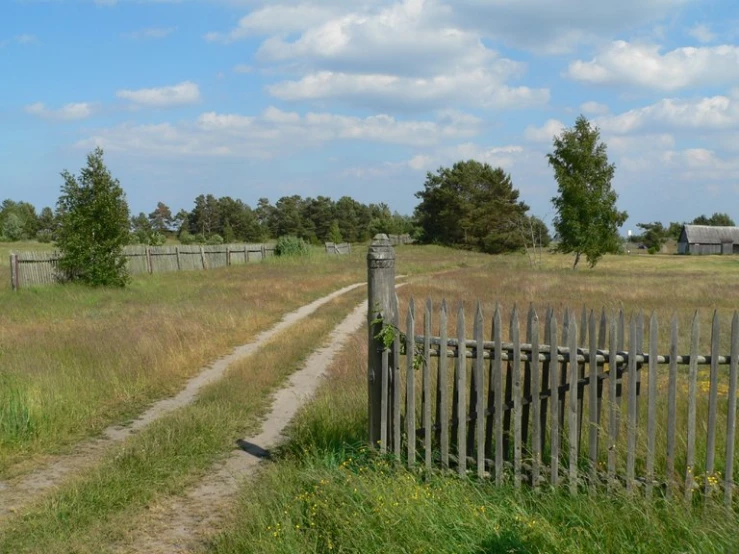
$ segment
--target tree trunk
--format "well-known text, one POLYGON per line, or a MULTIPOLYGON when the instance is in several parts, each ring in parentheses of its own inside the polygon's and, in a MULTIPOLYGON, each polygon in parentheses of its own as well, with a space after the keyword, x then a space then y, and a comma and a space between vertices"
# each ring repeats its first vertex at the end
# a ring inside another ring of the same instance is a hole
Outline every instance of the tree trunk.
POLYGON ((573 270, 576 269, 577 266, 579 262, 581 254, 580 252, 576 252, 576 255, 575 260, 573 266, 573 270))

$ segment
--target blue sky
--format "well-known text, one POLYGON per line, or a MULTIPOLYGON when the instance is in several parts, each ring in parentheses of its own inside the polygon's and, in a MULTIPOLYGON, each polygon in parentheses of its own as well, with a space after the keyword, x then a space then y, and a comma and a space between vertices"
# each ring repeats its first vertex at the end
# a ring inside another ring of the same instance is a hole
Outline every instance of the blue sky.
POLYGON ((0 0, 0 197, 28 201, 39 207, 56 203, 63 168, 77 173, 90 149, 103 146, 108 166, 124 187, 132 212, 151 211, 160 199, 175 209, 189 208, 198 193, 234 196, 254 206, 260 196, 275 201, 285 194, 350 196, 365 202, 385 202, 402 213, 411 213, 427 171, 471 157, 506 169, 533 212, 551 222, 551 202, 557 188, 545 159, 553 136, 583 113, 598 125, 617 169, 614 185, 620 196, 619 206, 630 213, 629 228, 642 221, 680 221, 722 210, 739 222, 739 7, 734 1, 624 0, 617 2, 530 0, 281 1, 231 0, 0 0))

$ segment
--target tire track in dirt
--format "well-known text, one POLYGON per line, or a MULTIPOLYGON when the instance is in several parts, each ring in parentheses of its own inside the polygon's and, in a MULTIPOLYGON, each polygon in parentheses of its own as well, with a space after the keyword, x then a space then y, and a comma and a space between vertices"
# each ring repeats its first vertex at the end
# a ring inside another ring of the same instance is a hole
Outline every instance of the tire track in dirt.
POLYGON ((269 451, 284 440, 282 432, 300 409, 313 397, 334 357, 348 342, 350 338, 365 322, 367 315, 367 301, 358 306, 331 331, 329 344, 313 352, 305 362, 302 368, 290 376, 286 385, 274 394, 272 407, 262 423, 262 431, 257 435, 238 441, 239 447, 225 461, 220 463, 196 485, 186 492, 184 496, 169 498, 149 513, 149 518, 144 525, 136 528, 136 536, 131 543, 122 546, 116 551, 120 553, 175 554, 191 552, 201 546, 205 538, 213 533, 228 513, 239 491, 239 485, 254 474, 260 462, 269 455, 269 451))
POLYGON ((188 381, 185 387, 176 396, 158 401, 131 423, 127 425, 114 425, 107 428, 101 438, 85 441, 77 446, 72 453, 52 457, 41 467, 16 479, 0 482, 0 522, 18 512, 43 495, 63 483, 66 479, 91 467, 100 460, 110 446, 124 440, 169 413, 193 402, 203 388, 223 377, 230 365, 251 355, 267 342, 296 323, 304 319, 329 302, 340 296, 365 285, 365 283, 355 283, 316 300, 285 315, 279 323, 257 335, 252 342, 235 348, 231 353, 217 360, 188 381))

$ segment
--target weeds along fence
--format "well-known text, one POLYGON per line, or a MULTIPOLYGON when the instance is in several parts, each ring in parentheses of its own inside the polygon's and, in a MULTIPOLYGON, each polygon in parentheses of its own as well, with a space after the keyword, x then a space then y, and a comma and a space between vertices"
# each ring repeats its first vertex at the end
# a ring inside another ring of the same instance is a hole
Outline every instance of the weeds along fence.
POLYGON ((739 360, 739 316, 735 311, 730 329, 722 329, 715 313, 710 330, 710 354, 699 352, 700 327, 697 313, 687 331, 690 346, 687 355, 678 353, 679 328, 676 317, 671 320, 661 343, 657 316, 634 315, 628 321, 623 312, 611 317, 583 309, 579 317, 565 310, 561 324, 551 308, 541 319, 532 307, 525 316, 514 308, 507 318, 499 307, 486 316, 478 303, 473 319, 472 338, 467 337, 466 314, 461 304, 452 314, 445 302, 436 311, 428 299, 417 311, 412 299, 402 323, 394 290, 394 255, 388 241, 377 238, 369 250, 369 355, 370 441, 408 464, 472 474, 501 483, 566 486, 574 493, 582 487, 600 486, 643 491, 648 498, 656 493, 687 499, 721 496, 731 506, 735 490, 737 395, 737 367, 739 360), (720 352, 721 338, 726 332, 730 339, 730 352, 720 352), (699 368, 707 368, 708 380, 699 382, 699 368), (455 329, 449 329, 452 318, 457 320, 455 329), (670 345, 660 354, 660 344, 670 345))
POLYGON ((339 255, 346 254, 350 254, 352 250, 351 249, 351 244, 347 243, 341 243, 325 242, 325 249, 326 253, 331 255, 335 254, 339 255))
MULTIPOLYGON (((225 245, 184 246, 128 246, 123 249, 130 274, 153 273, 192 270, 203 270, 234 265, 263 260, 274 255, 274 245, 260 244, 223 244, 225 245)), ((31 286, 57 283, 64 280, 64 276, 57 266, 62 254, 55 252, 23 252, 10 254, 11 284, 14 290, 31 286)))

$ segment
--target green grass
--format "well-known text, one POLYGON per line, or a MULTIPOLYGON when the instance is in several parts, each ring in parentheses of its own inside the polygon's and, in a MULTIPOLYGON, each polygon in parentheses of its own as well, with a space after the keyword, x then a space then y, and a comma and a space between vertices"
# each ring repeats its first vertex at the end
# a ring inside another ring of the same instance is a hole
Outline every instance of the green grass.
MULTIPOLYGON (((362 446, 366 440, 366 330, 362 330, 330 368, 330 379, 313 402, 300 413, 290 431, 290 442, 256 482, 245 486, 238 506, 226 530, 216 535, 204 550, 210 554, 347 552, 378 553, 590 553, 656 553, 669 552, 718 553, 739 551, 739 513, 723 509, 719 501, 686 505, 682 501, 646 500, 642 494, 607 493, 599 488, 570 497, 566 490, 496 487, 490 482, 407 469, 369 452, 362 446)), ((418 299, 431 296, 436 307, 444 296, 452 302, 462 298, 471 309, 476 298, 483 298, 488 309, 497 298, 507 306, 552 303, 559 309, 589 304, 623 307, 627 312, 642 307, 690 317, 694 309, 739 305, 738 293, 732 286, 738 261, 730 258, 608 257, 593 270, 569 271, 569 257, 546 256, 544 269, 530 270, 525 258, 511 256, 494 258, 483 268, 454 271, 439 277, 421 279, 400 291, 402 304, 412 293, 418 299)))

